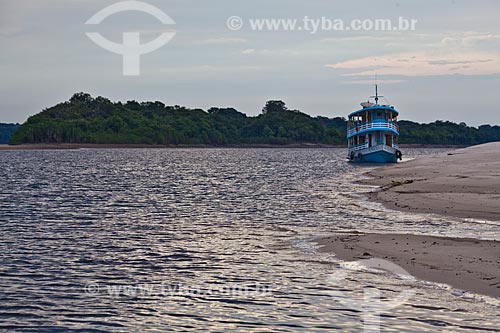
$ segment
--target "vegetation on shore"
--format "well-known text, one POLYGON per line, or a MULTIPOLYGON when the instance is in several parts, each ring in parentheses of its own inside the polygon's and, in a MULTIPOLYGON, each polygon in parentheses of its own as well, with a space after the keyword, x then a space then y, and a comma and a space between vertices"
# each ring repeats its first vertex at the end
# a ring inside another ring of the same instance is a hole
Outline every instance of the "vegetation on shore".
POLYGON ((282 101, 269 101, 259 116, 251 118, 232 108, 212 108, 207 111, 176 106, 167 106, 160 102, 143 102, 129 101, 124 104, 120 102, 114 103, 103 97, 92 98, 89 94, 77 93, 69 101, 59 104, 29 118, 11 138, 11 144, 37 143, 148 144, 201 144, 214 145, 237 144, 281 144, 300 143, 343 144, 345 129, 345 120, 341 118, 330 119, 321 117, 314 118, 296 110, 288 110, 282 101))
MULTIPOLYGON (((260 114, 252 118, 232 108, 212 108, 207 111, 176 106, 167 106, 161 102, 143 102, 129 101, 125 103, 111 101, 102 97, 93 98, 87 93, 77 93, 67 102, 61 103, 29 118, 10 138, 10 144, 64 143, 97 144, 165 144, 174 145, 183 144, 194 145, 198 144, 213 145, 242 144, 275 144, 280 145, 302 143, 307 143, 341 145, 345 144, 346 126, 345 118, 312 117, 297 110, 289 110, 283 101, 268 101, 260 114)), ((415 144, 470 145, 500 140, 500 127, 486 125, 476 128, 461 124, 439 121, 429 124, 420 124, 409 121, 400 121, 401 138, 400 143, 415 144)))
POLYGON ((20 124, 14 124, 0 123, 0 144, 8 144, 12 136, 20 126, 20 124))

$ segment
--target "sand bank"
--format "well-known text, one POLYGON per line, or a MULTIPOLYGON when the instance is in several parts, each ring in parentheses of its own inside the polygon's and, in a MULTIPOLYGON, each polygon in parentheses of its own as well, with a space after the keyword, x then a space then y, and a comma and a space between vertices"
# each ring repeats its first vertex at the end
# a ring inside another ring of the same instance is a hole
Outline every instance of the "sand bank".
POLYGON ((435 156, 425 157, 395 165, 388 165, 369 173, 372 179, 362 182, 372 185, 381 186, 380 190, 373 193, 371 199, 382 202, 389 208, 403 211, 433 213, 452 216, 500 221, 500 143, 491 143, 460 149, 435 156))
POLYGON ((402 267, 418 279, 448 284, 458 289, 495 297, 500 297, 500 242, 478 240, 395 234, 353 234, 351 235, 338 235, 318 240, 319 244, 323 246, 320 251, 325 252, 333 252, 340 260, 351 261, 373 257, 388 260, 402 267))

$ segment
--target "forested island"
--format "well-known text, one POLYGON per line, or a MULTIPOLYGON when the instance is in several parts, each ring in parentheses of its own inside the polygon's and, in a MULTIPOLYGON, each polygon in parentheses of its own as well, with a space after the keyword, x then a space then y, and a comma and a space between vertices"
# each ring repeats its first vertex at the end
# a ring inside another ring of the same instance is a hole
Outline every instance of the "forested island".
MULTIPOLYGON (((86 93, 77 93, 68 101, 47 109, 31 117, 12 134, 0 127, 1 137, 10 137, 10 144, 72 143, 77 144, 136 144, 159 145, 212 145, 216 146, 250 144, 261 144, 284 145, 305 143, 312 144, 345 145, 346 125, 345 118, 312 117, 298 110, 289 110, 283 101, 268 101, 258 116, 250 117, 232 108, 191 109, 180 106, 167 106, 161 102, 113 102, 103 97, 94 98, 86 93)), ((400 144, 459 145, 471 145, 495 141, 500 141, 500 126, 483 125, 478 128, 468 126, 464 123, 458 124, 446 121, 438 121, 428 124, 421 124, 409 121, 400 121, 400 144)))

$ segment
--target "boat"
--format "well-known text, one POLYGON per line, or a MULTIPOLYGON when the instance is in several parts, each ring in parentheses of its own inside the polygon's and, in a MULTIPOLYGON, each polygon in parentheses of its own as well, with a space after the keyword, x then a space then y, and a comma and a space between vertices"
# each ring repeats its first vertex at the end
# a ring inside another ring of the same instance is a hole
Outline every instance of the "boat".
POLYGON ((375 96, 371 96, 367 102, 360 103, 362 108, 348 115, 348 121, 347 135, 348 145, 348 159, 352 162, 375 163, 397 163, 398 160, 402 160, 403 155, 398 146, 398 139, 400 134, 397 120, 399 113, 394 106, 388 105, 382 105, 378 103, 382 96, 378 96, 378 85, 375 85, 375 96), (369 100, 374 98, 374 103, 369 100))

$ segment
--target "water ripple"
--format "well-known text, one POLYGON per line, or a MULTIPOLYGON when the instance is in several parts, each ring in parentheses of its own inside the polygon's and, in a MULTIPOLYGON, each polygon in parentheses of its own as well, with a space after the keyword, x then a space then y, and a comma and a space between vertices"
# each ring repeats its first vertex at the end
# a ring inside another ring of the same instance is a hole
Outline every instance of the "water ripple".
MULTIPOLYGON (((468 236, 488 239, 497 235, 497 225, 428 215, 412 215, 391 211, 375 203, 367 202, 363 194, 371 189, 354 183, 367 168, 344 163, 343 149, 184 149, 93 150, 71 151, 1 151, 0 157, 0 330, 31 332, 148 332, 169 331, 324 332, 334 330, 356 332, 362 329, 361 313, 331 297, 331 291, 341 292, 345 299, 356 297, 366 286, 376 286, 389 296, 409 287, 409 282, 361 271, 353 271, 343 284, 331 285, 327 279, 332 272, 343 269, 332 257, 316 253, 312 240, 315 236, 350 230, 468 236)), ((440 285, 422 284, 410 285, 417 291, 413 299, 382 316, 382 330, 390 332, 459 332, 496 331, 500 321, 498 305, 487 300, 454 297, 440 285)), ((410 155, 429 154, 437 151, 412 150, 410 155)))

